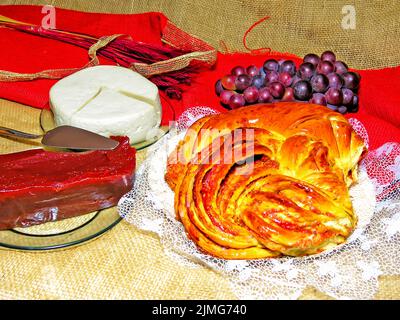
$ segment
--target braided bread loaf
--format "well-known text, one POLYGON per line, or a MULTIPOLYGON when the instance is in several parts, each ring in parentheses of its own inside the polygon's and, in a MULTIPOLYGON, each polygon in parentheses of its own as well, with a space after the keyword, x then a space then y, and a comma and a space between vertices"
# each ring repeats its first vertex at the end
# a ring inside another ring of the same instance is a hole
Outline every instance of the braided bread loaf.
POLYGON ((318 253, 344 242, 352 232, 357 222, 347 189, 357 178, 357 166, 366 149, 362 140, 354 131, 343 116, 322 106, 305 103, 285 102, 284 103, 262 104, 237 109, 226 113, 204 117, 193 124, 175 150, 169 155, 165 179, 175 193, 175 208, 177 216, 184 226, 188 235, 201 250, 216 257, 228 259, 249 259, 275 257, 282 255, 300 256, 318 253))

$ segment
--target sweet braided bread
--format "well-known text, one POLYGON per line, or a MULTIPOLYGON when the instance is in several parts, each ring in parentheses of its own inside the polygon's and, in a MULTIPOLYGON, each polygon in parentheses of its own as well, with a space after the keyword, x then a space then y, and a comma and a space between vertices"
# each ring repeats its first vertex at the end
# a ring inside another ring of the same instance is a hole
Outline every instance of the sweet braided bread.
POLYGON ((357 165, 366 151, 363 141, 354 131, 343 116, 322 106, 305 103, 288 102, 255 105, 234 110, 226 113, 204 117, 193 124, 175 150, 169 155, 165 179, 175 193, 175 208, 177 216, 184 226, 188 235, 202 251, 219 258, 232 259, 251 259, 273 257, 282 255, 299 256, 318 253, 344 242, 352 232, 357 222, 347 188, 356 181, 357 165))

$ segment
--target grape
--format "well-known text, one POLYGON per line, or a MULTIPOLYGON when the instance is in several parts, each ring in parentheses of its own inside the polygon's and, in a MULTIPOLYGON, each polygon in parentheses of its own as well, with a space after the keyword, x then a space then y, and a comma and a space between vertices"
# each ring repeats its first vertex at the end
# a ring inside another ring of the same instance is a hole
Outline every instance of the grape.
POLYGON ((279 82, 272 82, 271 84, 270 82, 269 88, 271 93, 274 98, 278 99, 282 98, 283 95, 285 91, 285 88, 283 84, 279 82))
POLYGON ((301 79, 305 80, 309 80, 314 75, 315 69, 314 65, 312 63, 308 62, 305 62, 301 64, 299 68, 299 72, 298 72, 301 79))
POLYGON ((249 66, 248 66, 246 70, 247 74, 251 77, 257 76, 259 74, 259 70, 255 65, 251 65, 249 66))
POLYGON ((345 106, 341 106, 339 107, 338 108, 338 112, 342 113, 340 114, 345 114, 347 111, 347 107, 345 106))
POLYGON ((342 80, 341 76, 336 73, 331 73, 327 75, 327 77, 329 81, 329 87, 339 89, 341 88, 343 84, 343 80, 342 80))
POLYGON ((342 92, 341 90, 333 88, 329 88, 327 92, 325 94, 326 99, 328 104, 331 104, 337 106, 341 105, 343 97, 342 92))
POLYGON ((258 89, 262 87, 264 84, 264 79, 261 75, 257 75, 255 76, 254 76, 252 80, 252 84, 250 85, 257 87, 258 89))
POLYGON ((289 87, 287 88, 286 88, 282 98, 281 101, 294 101, 294 92, 293 88, 289 87))
POLYGON ((324 94, 320 93, 314 93, 312 97, 309 101, 310 103, 319 104, 317 105, 322 105, 326 106, 327 104, 326 98, 325 98, 324 94))
POLYGON ((335 111, 339 110, 338 109, 338 107, 334 105, 328 104, 327 103, 327 107, 332 110, 335 111))
POLYGON ((222 91, 220 95, 221 103, 225 105, 228 105, 231 97, 232 97, 234 93, 233 91, 225 90, 223 91, 222 91))
POLYGON ((321 58, 322 61, 328 61, 332 63, 333 64, 335 63, 336 59, 336 58, 335 54, 331 51, 326 51, 322 53, 321 58))
POLYGON ((263 103, 267 103, 272 102, 273 98, 273 97, 269 89, 270 88, 264 87, 259 90, 259 97, 258 102, 263 103))
POLYGON ((244 90, 251 85, 252 80, 251 79, 248 75, 243 74, 238 76, 235 82, 236 88, 237 90, 242 91, 244 90))
POLYGON ((295 75, 293 78, 292 83, 292 87, 294 87, 294 85, 298 82, 302 80, 298 75, 295 75))
POLYGON ((341 75, 347 72, 348 72, 348 67, 344 62, 340 61, 336 61, 335 64, 334 63, 336 73, 340 74, 341 75))
POLYGON ((276 73, 279 69, 279 63, 274 59, 269 59, 264 62, 263 68, 265 72, 270 71, 276 71, 276 73))
POLYGON ((259 93, 258 89, 254 86, 251 86, 246 89, 245 89, 243 94, 244 98, 245 99, 247 103, 251 104, 257 102, 259 97, 259 93))
POLYGON ((264 81, 265 85, 271 84, 270 83, 279 81, 279 73, 275 71, 268 71, 266 72, 265 83, 264 81))
POLYGON ((318 64, 317 71, 317 72, 323 74, 327 75, 333 72, 334 70, 334 66, 331 62, 327 61, 322 61, 318 64))
POLYGON ((354 95, 353 97, 352 104, 348 106, 348 111, 351 112, 357 112, 359 108, 359 100, 357 95, 354 95))
POLYGON ((353 103, 353 98, 354 94, 353 91, 347 88, 343 88, 342 91, 343 99, 342 103, 344 104, 342 105, 348 106, 353 103))
POLYGON ((289 87, 292 83, 293 79, 291 75, 287 72, 283 72, 279 74, 279 80, 284 86, 289 87))
POLYGON ((245 105, 245 99, 242 94, 234 93, 231 97, 229 101, 229 106, 233 109, 235 109, 241 107, 245 105))
POLYGON ((321 74, 316 74, 316 75, 312 77, 310 83, 314 92, 320 93, 324 93, 328 88, 329 84, 329 80, 328 79, 325 75, 321 74))
POLYGON ((320 58, 315 54, 314 54, 310 53, 312 54, 308 54, 303 58, 303 62, 307 62, 313 64, 314 66, 314 68, 315 66, 316 68, 320 61, 320 58))
POLYGON ((360 78, 359 74, 358 74, 354 72, 347 72, 342 75, 344 82, 344 86, 349 89, 353 90, 353 91, 358 89, 360 78))
POLYGON ((237 77, 233 75, 227 75, 221 78, 221 83, 224 89, 231 90, 236 90, 236 86, 235 84, 237 77))
POLYGON ((242 66, 238 66, 234 67, 231 71, 231 75, 234 75, 239 76, 245 74, 246 74, 246 69, 242 66))
POLYGON ((233 109, 249 104, 260 103, 268 103, 274 101, 303 101, 319 105, 323 105, 333 110, 344 114, 348 112, 357 112, 359 107, 357 92, 360 82, 360 75, 356 72, 348 71, 348 67, 345 62, 338 60, 332 51, 324 51, 321 56, 311 53, 304 56, 303 61, 297 69, 293 60, 287 60, 267 59, 260 68, 253 64, 246 67, 238 65, 231 69, 231 73, 223 77, 215 83, 215 92, 222 104, 233 109))
POLYGON ((218 97, 219 96, 220 96, 221 93, 224 89, 221 83, 221 80, 218 80, 215 84, 215 91, 218 97))
POLYGON ((284 60, 280 66, 280 72, 287 72, 292 76, 294 76, 296 72, 296 67, 293 61, 289 60, 284 60))
POLYGON ((356 94, 353 98, 353 109, 352 107, 353 112, 357 112, 359 107, 359 100, 357 95, 356 94))
POLYGON ((303 101, 309 100, 311 96, 312 92, 312 89, 310 83, 304 80, 301 80, 296 83, 293 88, 294 90, 294 95, 296 99, 303 101))

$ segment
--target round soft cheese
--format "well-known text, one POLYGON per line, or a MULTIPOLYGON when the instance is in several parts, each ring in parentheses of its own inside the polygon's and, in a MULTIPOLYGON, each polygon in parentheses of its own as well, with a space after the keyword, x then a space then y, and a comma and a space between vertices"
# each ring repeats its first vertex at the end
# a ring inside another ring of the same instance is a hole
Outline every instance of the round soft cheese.
POLYGON ((129 136, 131 143, 141 142, 154 136, 161 122, 161 105, 157 86, 141 75, 127 68, 103 65, 84 69, 58 81, 50 90, 50 105, 55 117, 56 126, 65 125, 70 125, 78 127, 106 136, 129 136))

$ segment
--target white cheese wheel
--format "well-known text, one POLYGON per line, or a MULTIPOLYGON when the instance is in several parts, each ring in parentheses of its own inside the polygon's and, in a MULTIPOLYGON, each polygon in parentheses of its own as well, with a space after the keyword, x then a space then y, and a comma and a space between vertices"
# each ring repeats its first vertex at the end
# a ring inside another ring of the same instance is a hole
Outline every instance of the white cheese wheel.
POLYGON ((57 82, 50 90, 50 105, 55 117, 56 126, 65 125, 70 125, 82 128, 105 136, 118 135, 124 135, 130 138, 131 143, 137 143, 153 137, 156 133, 161 121, 161 105, 157 86, 139 74, 129 69, 116 66, 97 66, 81 70, 57 82))

